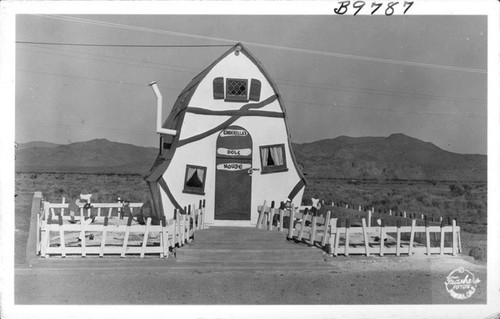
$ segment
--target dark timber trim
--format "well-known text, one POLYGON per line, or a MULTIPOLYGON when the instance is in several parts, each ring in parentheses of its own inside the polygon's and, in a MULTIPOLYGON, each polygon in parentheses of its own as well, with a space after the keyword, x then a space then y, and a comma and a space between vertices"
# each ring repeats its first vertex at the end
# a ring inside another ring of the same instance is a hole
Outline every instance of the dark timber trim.
POLYGON ((292 190, 288 196, 289 201, 290 200, 294 200, 293 199, 298 193, 305 185, 305 183, 303 179, 301 179, 295 186, 292 190))
MULTIPOLYGON (((203 133, 187 138, 183 140, 179 140, 178 147, 200 140, 213 134, 227 127, 241 117, 236 115, 230 118, 219 125, 203 133)), ((279 96, 274 95, 259 103, 250 103, 243 106, 240 110, 242 111, 246 111, 250 109, 256 109, 261 108, 277 100, 279 96)))
POLYGON ((218 111, 210 110, 202 108, 194 107, 188 107, 185 112, 202 115, 225 116, 241 116, 239 117, 248 116, 268 117, 277 118, 284 118, 284 114, 282 112, 266 111, 254 110, 256 111, 244 110, 226 110, 218 111))

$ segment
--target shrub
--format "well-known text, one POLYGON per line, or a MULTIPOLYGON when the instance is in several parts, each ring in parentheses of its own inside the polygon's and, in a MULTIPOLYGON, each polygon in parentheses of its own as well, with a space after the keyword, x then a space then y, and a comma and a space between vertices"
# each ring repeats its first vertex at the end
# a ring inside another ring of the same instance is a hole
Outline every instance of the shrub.
POLYGON ((473 257, 476 260, 482 261, 486 261, 487 259, 487 254, 486 250, 476 246, 472 247, 469 253, 469 256, 473 257))

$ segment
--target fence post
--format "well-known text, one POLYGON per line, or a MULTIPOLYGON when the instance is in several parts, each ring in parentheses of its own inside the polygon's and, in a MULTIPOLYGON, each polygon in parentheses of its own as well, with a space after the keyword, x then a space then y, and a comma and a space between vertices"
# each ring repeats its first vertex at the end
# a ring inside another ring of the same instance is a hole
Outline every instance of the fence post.
POLYGON ((317 216, 315 215, 313 215, 312 220, 312 225, 310 233, 310 245, 313 246, 314 246, 316 234, 317 228, 317 224, 316 226, 317 220, 317 216))
MULTIPOLYGON (((462 247, 461 242, 460 231, 461 230, 457 229, 457 233, 458 245, 458 253, 462 253, 462 247)), ((454 219, 458 227, 458 219, 456 218, 454 219)))
POLYGON ((380 256, 384 256, 384 244, 385 228, 384 230, 385 225, 384 220, 381 220, 380 227, 380 232, 379 236, 380 240, 380 248, 379 252, 380 256))
POLYGON ((294 224, 295 208, 293 207, 291 207, 290 212, 289 222, 288 235, 287 237, 290 239, 294 238, 293 237, 294 229, 294 224))
POLYGON ((160 258, 167 257, 168 257, 169 251, 169 242, 168 237, 167 224, 165 215, 163 215, 161 221, 162 234, 162 238, 161 243, 163 251, 162 252, 160 255, 160 258))
POLYGON ((413 249, 415 234, 416 220, 414 219, 412 219, 411 228, 410 238, 409 247, 408 253, 410 257, 413 253, 413 249))
POLYGON ((205 215, 206 205, 206 201, 207 200, 203 199, 202 213, 201 224, 202 229, 204 229, 204 223, 205 215))
POLYGON ((452 252, 453 256, 456 256, 457 252, 457 235, 456 224, 456 220, 452 220, 452 252))
MULTIPOLYGON (((65 216, 64 215, 64 211, 65 209, 63 206, 61 209, 61 215, 65 216)), ((66 202, 66 200, 64 196, 62 198, 62 204, 65 204, 66 202)))
POLYGON ((302 220, 301 224, 301 228, 299 233, 298 236, 298 240, 301 241, 304 233, 305 227, 306 219, 308 215, 308 209, 307 207, 304 211, 302 220))
POLYGON ((272 201, 268 216, 268 229, 269 231, 273 230, 273 220, 275 204, 275 201, 272 201))
POLYGON ((341 222, 340 218, 338 218, 335 223, 336 227, 335 228, 334 248, 334 256, 337 256, 338 254, 338 250, 340 238, 340 234, 341 222))
POLYGON ((345 256, 349 256, 349 241, 350 223, 350 219, 346 219, 345 222, 346 226, 345 224, 345 256))
POLYGON ((369 240, 368 231, 366 225, 366 219, 364 218, 362 218, 362 226, 364 242, 365 248, 366 256, 369 256, 370 255, 369 248, 369 240))
POLYGON ((35 192, 32 200, 31 209, 31 217, 30 221, 28 237, 28 241, 26 247, 26 262, 29 263, 37 256, 41 249, 41 226, 43 222, 41 217, 41 213, 43 208, 42 193, 40 192, 35 192))
POLYGON ((102 231, 102 236, 100 248, 100 252, 99 256, 102 257, 103 257, 105 247, 105 243, 107 234, 107 230, 109 218, 106 216, 105 215, 102 231))
POLYGON ((444 254, 445 234, 444 227, 444 223, 445 222, 441 221, 440 230, 440 255, 442 255, 444 254))
POLYGON ((144 258, 145 254, 146 247, 147 245, 147 241, 149 233, 149 229, 151 224, 151 217, 148 217, 146 223, 144 235, 141 249, 140 258, 144 258))
POLYGON ((184 214, 181 214, 181 246, 183 246, 187 239, 186 236, 186 221, 187 207, 184 207, 184 214))
POLYGON ((127 248, 129 235, 130 233, 130 229, 132 221, 132 216, 129 216, 127 220, 127 225, 125 233, 124 241, 123 242, 121 256, 122 258, 125 257, 127 248))
POLYGON ((48 258, 47 250, 49 246, 50 238, 50 234, 49 225, 48 221, 50 217, 50 202, 46 201, 45 203, 44 201, 44 216, 42 219, 42 223, 41 244, 41 256, 48 258))
POLYGON ((330 221, 331 211, 327 211, 327 213, 325 219, 325 223, 324 227, 323 236, 321 243, 322 248, 323 247, 326 245, 328 230, 330 226, 330 221))
POLYGON ((65 246, 65 239, 64 235, 63 220, 61 212, 59 215, 58 213, 58 222, 60 238, 60 243, 61 255, 62 257, 66 257, 65 246))
POLYGON ((283 218, 284 216, 283 217, 284 210, 283 212, 284 206, 284 202, 282 202, 280 203, 279 214, 279 227, 278 229, 280 232, 283 231, 283 218))
POLYGON ((257 229, 259 229, 261 225, 262 221, 264 217, 265 212, 267 205, 267 201, 264 201, 262 208, 259 214, 256 226, 257 229))
POLYGON ((399 218, 397 221, 397 225, 396 242, 396 256, 400 256, 401 237, 401 221, 399 218))
POLYGON ((431 254, 430 249, 430 237, 429 222, 427 218, 425 220, 425 227, 426 239, 426 243, 427 255, 429 255, 431 254))
MULTIPOLYGON (((173 234, 173 247, 175 248, 176 245, 178 241, 177 239, 178 235, 180 239, 178 222, 179 214, 178 209, 174 209, 174 217, 173 234)), ((180 247, 180 244, 179 245, 180 247)))
POLYGON ((85 257, 86 255, 86 245, 85 226, 86 226, 84 213, 83 212, 83 208, 84 207, 80 208, 80 220, 81 224, 80 226, 81 232, 80 230, 81 248, 81 253, 82 257, 85 257))

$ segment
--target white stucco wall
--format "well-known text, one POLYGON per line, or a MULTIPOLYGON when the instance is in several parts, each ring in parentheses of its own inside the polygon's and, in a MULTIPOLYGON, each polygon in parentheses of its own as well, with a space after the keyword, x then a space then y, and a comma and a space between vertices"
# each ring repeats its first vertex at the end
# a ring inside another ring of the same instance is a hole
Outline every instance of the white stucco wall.
MULTIPOLYGON (((273 199, 278 206, 280 201, 284 201, 289 193, 300 180, 299 175, 292 161, 284 119, 280 118, 246 116, 241 117, 231 124, 245 128, 252 137, 253 145, 252 167, 260 170, 252 173, 252 188, 251 221, 233 221, 223 222, 214 220, 214 213, 216 162, 216 143, 220 131, 199 140, 177 148, 169 166, 163 176, 172 194, 182 207, 193 204, 198 205, 199 199, 206 199, 206 213, 205 222, 209 224, 250 226, 255 224, 257 220, 257 206, 262 204, 265 199, 269 204, 273 199), (288 171, 266 174, 262 175, 259 146, 284 143, 286 160, 288 171), (186 165, 194 165, 207 167, 205 187, 205 196, 183 193, 186 165)), ((232 53, 216 65, 207 75, 199 85, 188 106, 218 111, 227 110, 237 110, 247 103, 258 103, 256 102, 227 102, 213 99, 213 79, 217 77, 232 78, 247 78, 250 85, 251 79, 258 79, 261 83, 261 89, 260 102, 275 94, 270 84, 254 63, 243 54, 236 55, 232 53)), ((186 112, 180 133, 180 141, 205 132, 226 121, 230 116, 201 115, 186 112)), ((170 218, 174 208, 162 190, 162 198, 165 214, 170 218)), ((275 101, 258 110, 281 112, 279 101, 275 101)), ((299 207, 302 196, 303 190, 294 198, 294 205, 299 207)))

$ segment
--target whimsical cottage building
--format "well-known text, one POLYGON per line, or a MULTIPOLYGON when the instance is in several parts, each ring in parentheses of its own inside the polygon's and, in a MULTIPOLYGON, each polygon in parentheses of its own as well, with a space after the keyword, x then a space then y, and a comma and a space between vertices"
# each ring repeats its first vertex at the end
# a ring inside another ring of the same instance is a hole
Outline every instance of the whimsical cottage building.
POLYGON ((158 99, 158 109, 157 130, 160 135, 160 148, 158 157, 146 178, 153 201, 153 211, 156 216, 172 217, 175 209, 181 209, 202 199, 206 200, 205 224, 210 225, 251 226, 256 224, 258 216, 257 207, 263 204, 264 200, 291 201, 294 206, 300 206, 305 185, 305 179, 297 165, 292 149, 284 104, 275 84, 257 59, 241 44, 236 44, 191 81, 178 97, 167 120, 161 126, 161 96, 155 83, 151 84, 158 99))

